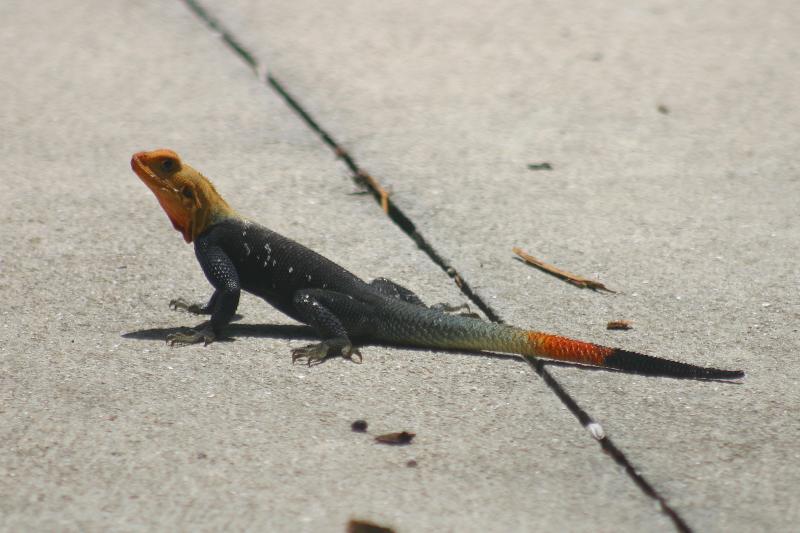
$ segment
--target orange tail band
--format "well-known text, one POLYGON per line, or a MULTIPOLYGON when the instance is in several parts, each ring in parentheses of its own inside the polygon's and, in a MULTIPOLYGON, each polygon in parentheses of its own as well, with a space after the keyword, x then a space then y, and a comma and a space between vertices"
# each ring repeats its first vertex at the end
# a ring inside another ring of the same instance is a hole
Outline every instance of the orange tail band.
POLYGON ((646 355, 640 353, 602 346, 558 336, 539 332, 526 332, 529 351, 523 354, 543 357, 563 361, 634 372, 646 375, 696 378, 703 379, 739 379, 745 376, 744 371, 708 368, 646 355))
POLYGON ((613 353, 614 349, 563 337, 539 332, 527 332, 529 346, 535 349, 533 355, 557 360, 604 367, 606 358, 613 353))

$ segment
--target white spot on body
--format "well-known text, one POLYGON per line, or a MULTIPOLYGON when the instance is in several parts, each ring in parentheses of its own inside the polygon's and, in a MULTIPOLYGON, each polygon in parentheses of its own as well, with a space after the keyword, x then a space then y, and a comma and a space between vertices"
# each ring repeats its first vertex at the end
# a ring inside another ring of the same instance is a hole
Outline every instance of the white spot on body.
POLYGON ((251 251, 249 245, 246 243, 243 244, 245 252, 245 256, 249 256, 249 255, 251 251))
POLYGON ((293 271, 293 267, 289 267, 288 270, 289 273, 292 273, 293 271))
POLYGON ((264 246, 264 248, 268 254, 271 254, 271 248, 269 244, 270 243, 265 243, 264 246))
POLYGON ((312 277, 310 276, 312 275, 307 275, 307 281, 310 282, 311 282, 312 277))

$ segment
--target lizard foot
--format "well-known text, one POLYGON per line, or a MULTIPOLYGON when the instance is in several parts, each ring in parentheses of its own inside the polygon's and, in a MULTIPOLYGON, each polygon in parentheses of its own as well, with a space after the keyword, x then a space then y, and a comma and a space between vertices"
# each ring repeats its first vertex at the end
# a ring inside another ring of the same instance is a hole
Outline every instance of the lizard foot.
POLYGON ((171 346, 180 345, 187 345, 201 343, 207 345, 214 341, 216 337, 214 333, 210 330, 202 329, 189 329, 185 332, 173 333, 168 335, 166 341, 171 346))
POLYGON ((308 366, 319 364, 332 352, 334 353, 339 352, 343 358, 348 359, 359 364, 364 360, 359 350, 353 347, 351 343, 342 344, 337 342, 324 341, 320 343, 308 345, 304 347, 292 350, 292 363, 305 359, 308 366), (356 361, 355 356, 359 359, 356 361))
POLYGON ((456 313, 460 316, 475 318, 480 318, 480 316, 476 313, 471 312, 469 305, 465 303, 458 305, 452 305, 444 303, 438 303, 431 306, 432 309, 440 311, 449 314, 456 313))
POLYGON ((191 304, 181 298, 170 300, 169 304, 169 308, 175 310, 181 309, 193 314, 205 314, 203 305, 195 303, 191 304))

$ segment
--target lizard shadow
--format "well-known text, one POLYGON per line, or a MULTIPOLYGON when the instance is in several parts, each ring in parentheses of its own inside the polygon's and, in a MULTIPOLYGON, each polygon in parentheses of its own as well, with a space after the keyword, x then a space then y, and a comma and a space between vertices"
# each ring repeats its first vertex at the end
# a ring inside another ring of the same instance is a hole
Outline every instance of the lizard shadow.
MULTIPOLYGON (((576 363, 540 358, 536 358, 535 363, 531 363, 521 356, 517 355, 487 351, 476 351, 453 349, 415 347, 407 345, 375 342, 358 343, 359 346, 378 346, 394 348, 417 352, 431 352, 448 354, 460 354, 504 361, 513 361, 532 366, 539 376, 550 367, 570 368, 582 371, 601 372, 644 376, 649 377, 666 377, 672 379, 696 381, 706 381, 730 384, 743 384, 737 380, 706 378, 701 378, 694 376, 651 376, 632 370, 625 370, 606 367, 597 367, 576 363)), ((330 358, 320 362, 324 364, 330 358)))
MULTIPOLYGON (((252 324, 230 323, 226 329, 226 336, 217 339, 216 342, 232 342, 238 337, 270 338, 288 340, 305 340, 315 342, 319 342, 319 336, 311 326, 296 324, 252 324)), ((483 351, 474 351, 454 349, 428 348, 423 348, 385 342, 365 342, 359 339, 354 339, 359 347, 375 346, 393 348, 416 352, 433 352, 447 354, 460 354, 504 361, 516 361, 527 364, 524 358, 517 355, 483 351)), ((544 359, 537 359, 533 366, 538 373, 548 367, 575 368, 584 371, 617 373, 639 375, 641 373, 610 368, 596 367, 567 362, 544 359)), ((142 340, 155 340, 166 341, 168 335, 188 331, 188 327, 170 327, 168 328, 150 328, 133 331, 120 335, 124 338, 142 340)), ((714 379, 707 379, 688 376, 668 376, 673 379, 679 379, 709 381, 731 384, 741 384, 737 380, 714 379)), ((330 357, 315 364, 324 364, 334 358, 330 357)), ((237 315, 237 320, 242 317, 237 315)))
POLYGON ((446 354, 458 354, 491 359, 496 360, 506 360, 523 361, 520 357, 512 354, 508 354, 484 351, 476 351, 453 349, 416 347, 400 344, 394 344, 386 342, 368 342, 364 343, 357 343, 361 346, 376 346, 390 348, 395 348, 415 352, 432 352, 446 354))
MULTIPOLYGON (((236 337, 272 338, 289 340, 304 339, 311 340, 319 338, 312 327, 301 325, 270 324, 231 324, 225 329, 226 336, 216 339, 216 342, 234 342, 236 337)), ((187 331, 189 327, 170 327, 168 328, 149 328, 129 332, 120 335, 124 338, 143 340, 157 340, 166 341, 168 335, 187 331)))
MULTIPOLYGON (((532 363, 519 355, 485 351, 475 351, 455 349, 415 347, 401 344, 394 344, 386 342, 357 342, 358 346, 377 346, 393 348, 417 352, 431 352, 447 354, 460 354, 503 361, 513 361, 531 366, 540 376, 550 367, 572 368, 582 371, 603 372, 643 376, 648 377, 664 377, 672 379, 695 381, 706 381, 737 385, 744 384, 741 380, 706 378, 694 376, 654 376, 631 370, 627 370, 605 367, 598 367, 564 361, 538 358, 532 363)), ((323 364, 332 358, 327 358, 318 364, 323 364)))
POLYGON ((727 379, 705 378, 694 376, 675 376, 671 375, 661 376, 648 375, 634 370, 626 370, 604 367, 597 367, 561 361, 537 358, 535 363, 529 363, 539 375, 549 367, 577 368, 583 371, 602 372, 633 375, 647 377, 656 377, 680 380, 713 382, 736 385, 742 385, 742 381, 734 379, 727 379))
MULTIPOLYGON (((484 351, 468 351, 470 350, 420 348, 384 343, 370 343, 369 345, 398 348, 411 351, 432 351, 438 353, 448 353, 482 357, 497 360, 508 360, 531 365, 539 375, 549 367, 571 368, 583 371, 647 376, 646 375, 632 370, 626 370, 604 367, 597 367, 575 363, 541 358, 537 358, 535 364, 531 364, 522 357, 518 355, 484 351)), ((741 382, 722 379, 710 379, 691 376, 659 376, 673 379, 699 381, 710 381, 729 384, 739 384, 741 382)))
MULTIPOLYGON (((319 341, 319 336, 312 327, 305 325, 267 324, 251 324, 231 323, 226 328, 224 337, 219 338, 214 342, 232 342, 238 337, 271 338, 277 339, 319 341)), ((374 346, 395 348, 417 352, 431 352, 461 354, 499 360, 507 360, 524 361, 516 355, 490 352, 476 352, 467 350, 422 348, 396 344, 364 341, 360 339, 354 339, 354 343, 360 347, 374 346)), ((124 338, 142 340, 156 340, 165 341, 170 334, 185 332, 190 328, 185 326, 158 328, 149 328, 128 332, 120 335, 124 338)), ((323 364, 333 358, 330 357, 316 364, 323 364)))

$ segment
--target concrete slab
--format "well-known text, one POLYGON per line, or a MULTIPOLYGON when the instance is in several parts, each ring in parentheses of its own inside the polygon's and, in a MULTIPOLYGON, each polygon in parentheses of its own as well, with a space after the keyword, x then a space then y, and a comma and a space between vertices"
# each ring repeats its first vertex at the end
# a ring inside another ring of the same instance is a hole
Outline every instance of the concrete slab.
POLYGON ((360 366, 337 360, 310 370, 289 365, 289 348, 306 342, 304 330, 272 326, 291 323, 252 298, 239 307, 244 319, 231 329, 235 339, 205 348, 168 349, 165 334, 195 321, 166 307, 171 297, 204 298, 209 290, 193 256, 127 165, 131 152, 168 145, 208 175, 236 208, 310 245, 365 276, 389 275, 412 286, 431 301, 458 301, 459 295, 446 279, 364 196, 351 196, 348 176, 303 124, 178 2, 94 2, 80 4, 3 2, 0 9, 1 71, 0 122, 4 240, 0 241, 0 296, 3 300, 0 357, 0 530, 200 530, 341 531, 349 517, 361 517, 394 526, 400 531, 657 530, 671 524, 616 466, 605 458, 561 404, 524 364, 502 359, 369 347, 360 366), (413 446, 387 449, 348 428, 356 417, 370 421, 373 434, 404 429, 418 433, 413 446))
POLYGON ((601 422, 633 462, 695 528, 714 531, 791 530, 800 518, 800 500, 791 488, 800 482, 797 447, 798 367, 790 361, 798 348, 797 254, 800 184, 793 137, 800 124, 796 30, 800 13, 792 2, 512 2, 340 2, 335 5, 308 0, 296 2, 227 2, 211 9, 386 188, 432 243, 508 322, 706 365, 748 370, 748 378, 742 386, 691 382, 567 368, 551 369, 571 395, 601 422), (509 249, 516 245, 566 269, 598 278, 622 294, 609 296, 580 291, 515 262, 509 249), (623 333, 604 330, 607 320, 633 319, 634 330, 623 333), (529 170, 528 164, 549 162, 554 170, 529 170))

